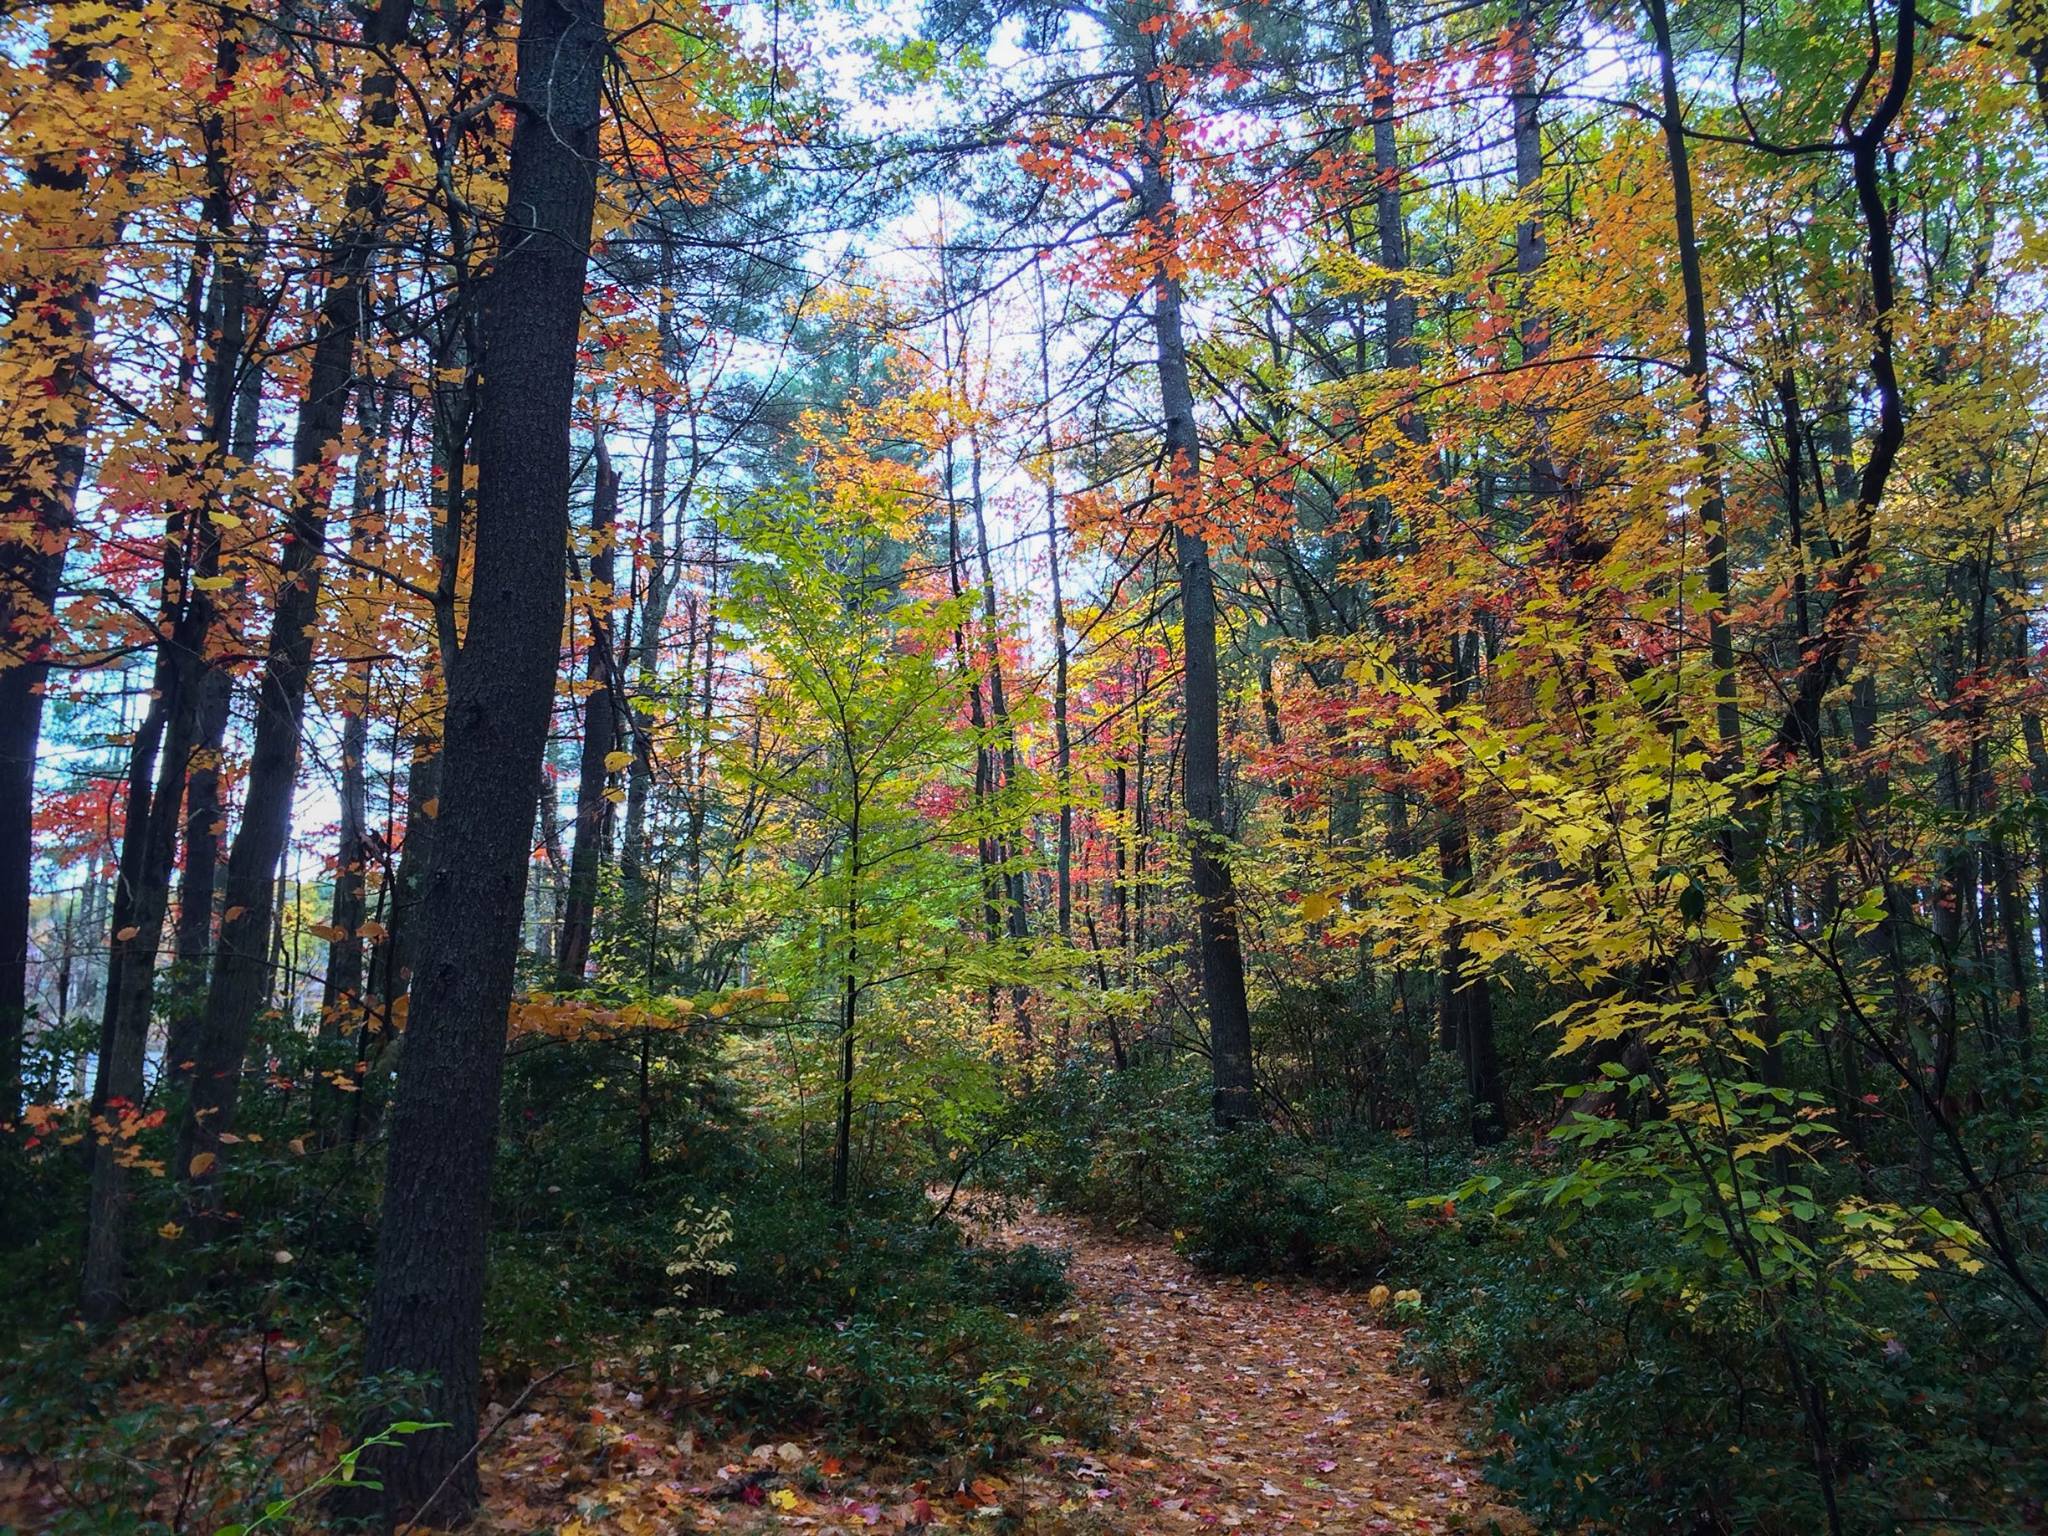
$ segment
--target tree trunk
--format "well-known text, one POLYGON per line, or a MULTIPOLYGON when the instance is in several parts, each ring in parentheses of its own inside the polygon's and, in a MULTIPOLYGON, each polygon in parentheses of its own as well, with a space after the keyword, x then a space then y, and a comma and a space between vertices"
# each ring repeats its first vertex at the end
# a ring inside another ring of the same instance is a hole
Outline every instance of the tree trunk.
MULTIPOLYGON (((647 900, 647 816, 653 781, 653 710, 650 702, 657 683, 661 637, 672 589, 666 540, 670 406, 665 396, 655 404, 648 483, 642 488, 642 530, 647 542, 647 577, 632 649, 633 681, 626 724, 630 732, 632 759, 628 765, 624 825, 619 855, 623 905, 636 921, 644 917, 647 900)), ((658 321, 665 359, 674 320, 665 292, 669 276, 668 248, 664 241, 661 277, 664 291, 658 321)))
MULTIPOLYGON (((851 1134, 853 1117, 858 995, 858 962, 860 807, 856 797, 848 846, 848 893, 845 908, 847 950, 839 1025, 839 1075, 830 1198, 833 1207, 843 1208, 848 1200, 850 1181, 851 1134)), ((853 765, 854 783, 858 786, 859 768, 853 765)))
POLYGON ((393 1106, 366 1370, 430 1378, 424 1414, 451 1427, 417 1434, 374 1459, 385 1519, 460 1523, 480 1498, 475 1458, 489 1194, 503 1057, 533 833, 534 793, 549 728, 564 618, 572 395, 596 187, 601 80, 609 46, 601 0, 534 0, 521 11, 517 84, 522 103, 509 157, 508 225, 482 300, 483 369, 473 433, 476 465, 474 572, 466 638, 448 679, 441 802, 403 1065, 393 1106))
MULTIPOLYGON (((1472 1138, 1481 1145, 1497 1142, 1505 1130, 1489 980, 1484 974, 1466 976, 1467 950, 1460 925, 1452 924, 1439 954, 1438 1040, 1442 1047, 1457 1053, 1463 1065, 1470 1104, 1472 1138)), ((1374 151, 1378 190, 1376 211, 1381 265, 1390 272, 1405 271, 1409 258, 1392 90, 1394 31, 1388 0, 1370 0, 1369 12, 1379 85, 1374 98, 1374 151)), ((1532 12, 1524 6, 1514 107, 1518 189, 1526 194, 1537 185, 1542 170, 1536 94, 1525 86, 1533 67, 1527 61, 1532 12)), ((1463 802, 1453 794, 1438 805, 1438 868, 1447 896, 1468 888, 1472 877, 1471 842, 1463 802)), ((1391 285, 1383 303, 1385 360, 1390 371, 1403 371, 1415 367, 1415 301, 1402 285, 1391 285)), ((1538 269, 1546 251, 1540 221, 1530 216, 1517 227, 1518 273, 1526 280, 1538 269)), ((1405 805, 1396 792, 1389 808, 1389 848, 1398 856, 1410 844, 1405 805)), ((1458 641, 1453 636, 1445 684, 1451 705, 1462 701, 1467 684, 1458 641)), ((1419 410, 1406 409, 1401 428, 1411 443, 1426 443, 1428 432, 1419 410)), ((1541 349, 1540 332, 1524 331, 1525 348, 1541 349)))
MULTIPOLYGON (((1009 710, 1000 652, 998 599, 992 570, 982 480, 982 463, 978 431, 970 433, 970 497, 974 518, 983 615, 982 653, 988 681, 991 714, 998 738, 997 759, 1001 768, 1000 790, 1014 801, 1018 780, 1018 758, 1015 729, 1009 710)), ((1030 937, 1024 872, 1018 866, 1017 849, 999 837, 995 842, 1000 860, 1005 932, 1020 952, 1030 937)), ((1028 1010, 1029 990, 1014 984, 1011 990, 1012 1013, 1028 1071, 1032 1048, 1032 1025, 1028 1010)))
MULTIPOLYGON (((367 874, 372 850, 369 838, 367 764, 372 687, 371 662, 359 659, 349 665, 352 698, 346 703, 339 764, 340 808, 327 956, 318 1028, 323 1039, 355 1032, 365 1003, 365 940, 361 930, 367 916, 367 874)), ((392 426, 393 393, 385 390, 381 406, 373 414, 367 389, 359 407, 368 450, 378 456, 359 461, 354 494, 351 558, 363 569, 370 564, 386 512, 385 472, 381 457, 392 426)))
MULTIPOLYGON (((1207 545, 1200 533, 1179 522, 1174 535, 1183 637, 1184 764, 1183 799, 1190 848, 1203 990, 1210 1031, 1214 1119, 1223 1129, 1254 1119, 1257 1113, 1252 1047, 1234 880, 1222 845, 1226 832, 1220 768, 1220 692, 1213 574, 1207 545)), ((1199 486, 1201 452, 1181 312, 1181 285, 1170 262, 1178 240, 1173 194, 1161 158, 1166 116, 1156 55, 1137 83, 1142 105, 1144 157, 1138 206, 1149 259, 1152 263, 1153 324, 1163 416, 1165 472, 1176 505, 1199 486)))
POLYGON ((1049 322, 1042 266, 1036 270, 1040 316, 1038 343, 1044 429, 1045 517, 1051 588, 1050 623, 1054 649, 1054 685, 1053 710, 1058 821, 1056 864, 1056 906, 1058 931, 1063 942, 1072 941, 1072 884, 1073 812, 1069 710, 1069 661, 1062 584, 1058 483, 1056 478, 1049 343, 1049 322))
MULTIPOLYGON (((28 1012, 27 964, 34 840, 34 780, 56 606, 85 464, 89 416, 86 389, 97 326, 101 255, 119 234, 94 228, 88 179, 80 158, 65 148, 32 159, 23 180, 48 212, 25 218, 12 236, 19 249, 58 253, 42 280, 10 296, 12 317, 0 349, 0 396, 9 402, 0 442, 0 527, 11 531, 0 543, 0 1121, 14 1121, 20 1107, 22 1052, 28 1012), (45 401, 41 416, 28 402, 45 401)), ((99 89, 107 73, 85 24, 52 39, 44 91, 80 99, 99 89)))
POLYGON ((590 598, 591 630, 586 668, 587 681, 575 821, 566 901, 557 958, 557 986, 564 991, 582 987, 587 972, 602 862, 609 848, 613 809, 609 757, 617 747, 618 729, 612 628, 610 614, 615 573, 614 533, 619 481, 601 437, 596 446, 596 484, 591 521, 590 598))

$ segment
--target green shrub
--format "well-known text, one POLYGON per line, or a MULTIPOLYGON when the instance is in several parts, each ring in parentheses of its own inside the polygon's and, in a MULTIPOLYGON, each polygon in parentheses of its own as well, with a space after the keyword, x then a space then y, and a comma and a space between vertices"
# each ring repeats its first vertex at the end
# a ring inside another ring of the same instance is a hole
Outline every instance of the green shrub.
POLYGON ((1032 1315, 1044 1314, 1064 1304, 1073 1294, 1067 1271, 1070 1256, 1063 1251, 1045 1249, 1031 1243, 1012 1248, 971 1247, 962 1249, 952 1260, 954 1289, 968 1304, 985 1303, 1012 1313, 1032 1315))
POLYGON ((1107 1430, 1107 1412, 1098 1385, 1103 1362, 1094 1346, 1052 1330, 1031 1327, 990 1306, 940 1307, 921 1317, 855 1315, 826 1326, 776 1319, 730 1322, 709 1330, 694 1349, 689 1374, 700 1408, 725 1425, 783 1431, 810 1429, 837 1440, 911 1456, 943 1455, 982 1465, 1016 1454, 1041 1435, 1094 1439, 1107 1430))

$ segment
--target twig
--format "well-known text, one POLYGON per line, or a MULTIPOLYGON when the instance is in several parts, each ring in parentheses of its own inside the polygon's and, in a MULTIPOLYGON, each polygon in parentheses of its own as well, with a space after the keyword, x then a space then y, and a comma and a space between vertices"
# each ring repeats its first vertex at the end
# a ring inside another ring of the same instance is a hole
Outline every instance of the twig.
POLYGON ((259 1345, 259 1391, 256 1397, 192 1454, 189 1460, 178 1503, 172 1518, 173 1532, 182 1532, 200 1468, 206 1460, 225 1439, 270 1401, 271 1384, 268 1372, 268 1359, 272 1331, 266 1321, 259 1345))
POLYGON ((403 1526, 398 1529, 394 1536, 409 1536, 463 1467, 479 1454, 482 1449, 539 1390, 558 1377, 584 1363, 580 1361, 570 1361, 531 1382, 465 1453, 453 1465, 441 1481, 420 1505, 417 1513, 403 1526))

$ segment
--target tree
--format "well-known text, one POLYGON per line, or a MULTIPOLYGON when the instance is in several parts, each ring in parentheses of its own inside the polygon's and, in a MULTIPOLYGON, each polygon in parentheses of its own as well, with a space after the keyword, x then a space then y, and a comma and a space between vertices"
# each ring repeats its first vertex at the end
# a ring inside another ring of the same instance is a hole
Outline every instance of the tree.
POLYGON ((960 717, 970 682, 954 663, 951 638, 972 600, 923 595, 902 585, 903 506, 871 485, 844 484, 827 500, 796 489, 766 493, 739 512, 733 533, 746 557, 735 571, 726 618, 760 654, 753 733, 777 744, 773 757, 741 766, 777 803, 755 843, 781 852, 765 879, 776 903, 813 914, 787 939, 770 967, 789 991, 830 1009, 836 1065, 829 1185, 832 1204, 844 1207, 850 1195, 861 1045, 872 1013, 888 991, 924 992, 962 979, 999 978, 1018 961, 964 953, 962 921, 978 901, 977 885, 954 850, 1002 830, 984 798, 960 804, 958 777, 981 743, 960 717))
POLYGON ((431 1378, 429 1416, 449 1427, 416 1435, 378 1458, 385 1519, 458 1521, 474 1509, 480 1492, 475 1459, 489 1185, 497 1128, 498 1094, 543 747, 548 730, 564 613, 572 396, 597 187, 601 81, 610 48, 602 0, 534 0, 521 13, 518 48, 519 111, 510 152, 504 226, 484 290, 474 456, 477 468, 474 569, 462 648, 449 670, 438 831, 425 891, 405 1057, 391 1114, 385 1196, 365 1364, 370 1373, 407 1372, 431 1378))
POLYGON ((569 990, 583 984, 590 954, 602 861, 609 847, 615 792, 610 781, 619 767, 617 707, 619 688, 610 615, 615 571, 614 540, 619 481, 601 436, 595 448, 596 480, 591 519, 589 610, 591 615, 574 836, 570 860, 568 888, 557 960, 557 984, 569 990))

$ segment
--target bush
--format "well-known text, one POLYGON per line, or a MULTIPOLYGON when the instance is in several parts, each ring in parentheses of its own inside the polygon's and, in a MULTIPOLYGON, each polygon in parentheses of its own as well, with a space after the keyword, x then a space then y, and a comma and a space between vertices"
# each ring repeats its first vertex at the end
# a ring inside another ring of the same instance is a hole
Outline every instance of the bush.
POLYGON ((1043 1434, 1088 1439, 1107 1431, 1107 1410, 1095 1385, 1103 1362, 1094 1346, 1053 1330, 1030 1327, 992 1306, 937 1307, 924 1315, 853 1315, 826 1327, 774 1318, 718 1325, 696 1345, 690 1376, 700 1407, 721 1421, 769 1430, 811 1429, 865 1447, 917 1456, 941 1452, 972 1465, 986 1465, 1017 1453, 1043 1434))
MULTIPOLYGON (((1567 1528, 1586 1522, 1628 1531, 1701 1530, 1796 1536, 1826 1528, 1803 1405, 1789 1388, 1768 1320, 1737 1291, 1664 1289, 1634 1280, 1680 1258, 1656 1224, 1624 1210, 1568 1224, 1559 1219, 1430 1221, 1402 1256, 1402 1276, 1425 1294, 1418 1327, 1409 1335, 1416 1361, 1438 1387, 1467 1395, 1509 1449, 1493 1459, 1492 1474, 1541 1525, 1567 1528)), ((2020 1532, 2048 1492, 2048 1470, 2022 1450, 2048 1436, 2040 1395, 2041 1363, 2019 1318, 1980 1288, 1957 1287, 1931 1308, 1922 1289, 1879 1277, 1796 1302, 1791 1323, 1822 1386, 1845 1528, 1883 1530, 1903 1521, 2020 1532)))
POLYGON ((1051 1079, 1020 1111, 1021 1129, 1007 1155, 984 1175, 1013 1190, 1037 1190, 1045 1205, 1122 1227, 1150 1227, 1206 1269, 1235 1274, 1312 1274, 1347 1283, 1384 1279, 1409 1217, 1399 1196, 1333 1149, 1313 1147, 1260 1125, 1218 1135, 1210 1122, 1206 1085, 1184 1068, 1166 1064, 1098 1077, 1078 1067, 1051 1079))
POLYGON ((1073 1294, 1067 1271, 1070 1254, 1027 1244, 1011 1249, 972 1247, 961 1250, 953 1259, 953 1278, 955 1293, 971 1304, 980 1300, 1013 1314, 1040 1315, 1063 1305, 1073 1294))

